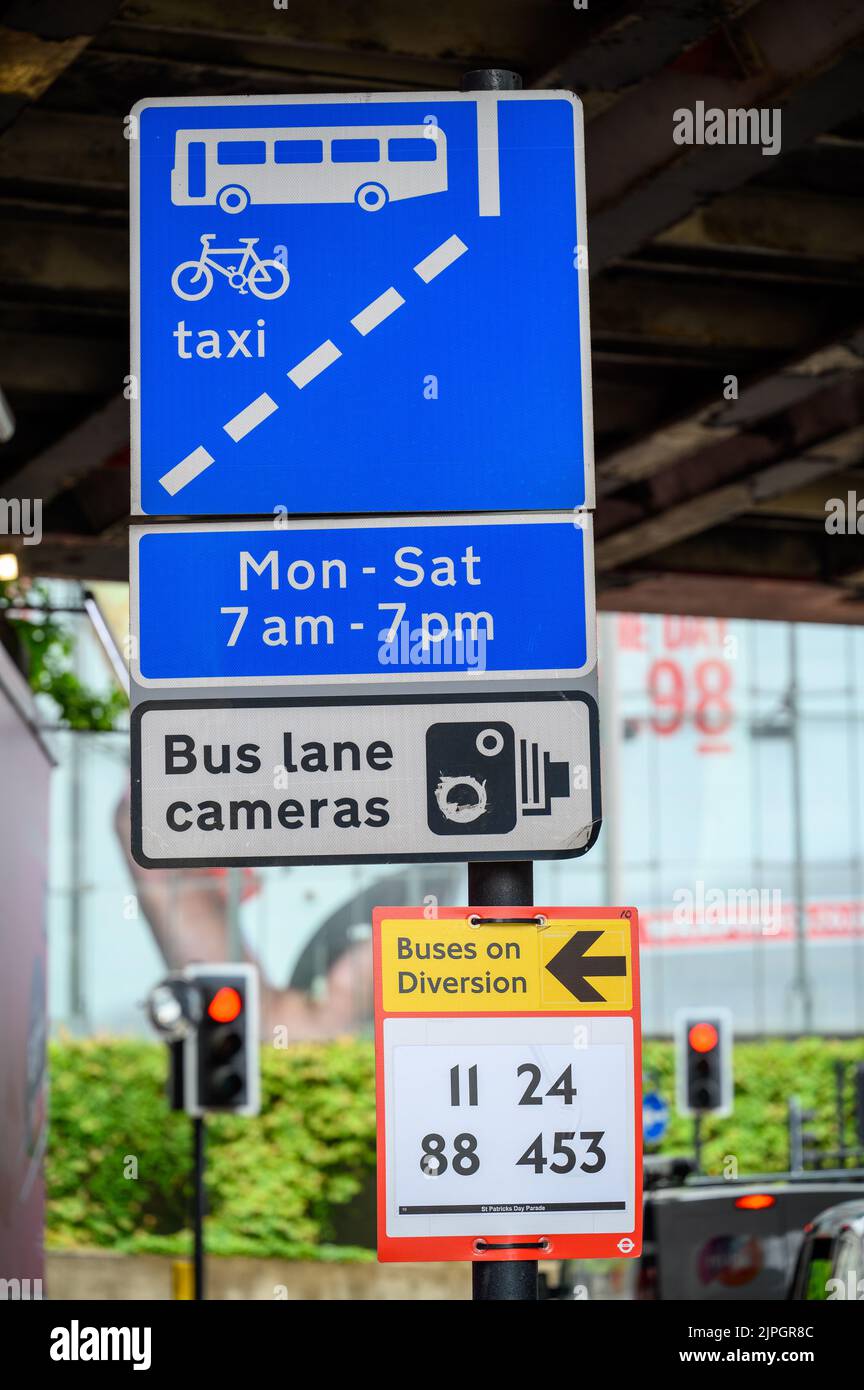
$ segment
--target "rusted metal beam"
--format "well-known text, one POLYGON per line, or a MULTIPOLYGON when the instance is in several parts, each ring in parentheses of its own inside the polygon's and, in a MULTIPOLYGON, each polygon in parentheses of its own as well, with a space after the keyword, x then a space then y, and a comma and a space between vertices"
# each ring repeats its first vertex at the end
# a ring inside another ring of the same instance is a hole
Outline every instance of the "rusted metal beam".
POLYGON ((69 4, 67 0, 13 0, 4 5, 0 17, 0 131, 5 130, 31 102, 37 101, 84 51, 95 35, 114 16, 122 0, 89 0, 86 5, 69 4))
POLYGON ((21 113, 13 131, 0 140, 0 182, 9 184, 12 197, 18 189, 25 198, 26 190, 37 185, 73 189, 81 202, 96 194, 111 194, 126 197, 128 189, 129 146, 121 123, 114 118, 67 113, 63 115, 33 107, 21 113))
POLYGON ((110 580, 127 581, 129 572, 128 545, 125 536, 119 535, 111 541, 103 537, 85 537, 64 533, 47 532, 38 546, 16 546, 21 573, 34 577, 72 578, 82 580, 110 580))
POLYGON ((657 237, 655 245, 673 248, 728 248, 830 259, 834 261, 859 261, 864 255, 864 206, 860 198, 841 198, 773 189, 762 186, 751 186, 717 198, 693 212, 657 237))
POLYGON ((650 560, 599 578, 599 606, 605 610, 684 613, 693 615, 792 621, 864 624, 864 573, 860 566, 860 537, 828 534, 821 523, 798 524, 779 521, 757 524, 753 518, 744 518, 680 542, 652 556, 650 560))
POLYGON ((130 429, 128 401, 118 395, 46 450, 30 460, 12 476, 4 479, 0 485, 4 498, 40 498, 44 505, 120 453, 128 453, 130 429))
POLYGON ((288 11, 247 10, 238 21, 221 6, 213 9, 206 27, 194 27, 195 13, 178 9, 174 22, 168 25, 121 18, 104 34, 97 48, 101 54, 128 55, 130 63, 157 60, 167 62, 180 76, 191 67, 234 74, 241 69, 252 70, 256 89, 261 74, 281 74, 282 90, 288 92, 296 82, 311 91, 344 90, 458 90, 465 67, 480 61, 482 55, 442 57, 404 52, 389 52, 360 38, 354 47, 331 41, 306 41, 293 35, 288 27, 297 9, 294 0, 288 11), (221 17, 229 17, 229 27, 222 31, 212 26, 221 17), (266 33, 258 28, 258 21, 270 19, 272 25, 266 33))
MULTIPOLYGON (((586 37, 580 26, 590 10, 573 12, 574 46, 572 51, 546 71, 532 84, 537 87, 572 89, 581 96, 595 92, 620 93, 666 65, 709 34, 729 16, 729 6, 722 0, 694 0, 682 6, 681 0, 645 0, 645 3, 604 6, 605 23, 600 32, 586 37)), ((746 9, 746 3, 735 8, 746 9)))
POLYGON ((123 360, 127 350, 125 343, 91 337, 85 338, 31 333, 6 333, 0 330, 0 380, 15 408, 20 409, 20 397, 41 401, 43 409, 50 409, 52 399, 59 397, 107 397, 113 388, 121 387, 127 368, 123 360))
POLYGON ((609 340, 652 342, 661 345, 689 344, 725 352, 729 372, 741 361, 735 351, 773 354, 773 360, 803 350, 837 328, 838 312, 847 306, 843 291, 832 295, 822 289, 809 294, 804 287, 792 297, 782 285, 718 280, 697 273, 683 281, 654 265, 633 269, 626 265, 594 282, 591 301, 592 339, 599 343, 609 340))
POLYGON ((714 196, 736 189, 771 163, 757 144, 678 145, 674 139, 674 112, 704 103, 705 109, 782 108, 782 149, 794 149, 858 112, 864 76, 864 54, 856 46, 864 36, 864 10, 853 0, 825 0, 815 9, 810 0, 764 0, 688 55, 686 61, 665 67, 588 124, 586 133, 591 272, 596 275, 605 265, 632 252, 714 196))
POLYGON ((864 499, 864 471, 841 471, 822 478, 819 482, 807 484, 771 500, 758 503, 753 509, 754 514, 794 520, 816 520, 824 524, 827 513, 827 501, 832 498, 846 499, 851 491, 864 499))
POLYGON ((839 587, 818 580, 809 581, 798 578, 775 578, 762 575, 739 577, 722 573, 700 574, 684 569, 675 572, 631 573, 625 586, 601 590, 598 595, 598 607, 603 611, 666 613, 717 618, 864 625, 864 599, 839 587))
POLYGON ((598 464, 598 494, 603 496, 624 486, 649 479, 666 469, 724 440, 732 439, 749 426, 845 380, 858 379, 864 371, 864 327, 858 327, 835 342, 827 344, 759 380, 751 386, 742 386, 737 399, 723 399, 721 381, 713 399, 637 441, 601 459, 598 464))
MULTIPOLYGON (((864 568, 861 564, 861 540, 857 534, 827 532, 824 519, 804 522, 777 518, 757 520, 751 515, 718 526, 705 533, 677 542, 643 562, 601 578, 601 584, 608 592, 625 591, 649 578, 669 577, 672 581, 684 574, 718 581, 801 583, 834 589, 842 603, 853 593, 864 601, 864 568)), ((833 481, 828 479, 828 489, 833 490, 833 481)))
POLYGON ((351 0, 351 4, 322 4, 320 0, 289 0, 278 8, 269 0, 264 4, 225 5, 224 0, 135 0, 103 40, 118 47, 139 46, 149 30, 156 46, 183 51, 201 51, 208 62, 210 50, 236 51, 249 67, 256 51, 273 51, 281 65, 284 54, 293 54, 297 67, 320 76, 330 71, 360 78, 384 71, 398 89, 400 64, 404 71, 400 80, 425 85, 436 78, 436 70, 457 66, 462 72, 478 61, 517 64, 522 71, 542 70, 555 52, 566 52, 575 40, 580 19, 593 29, 609 5, 591 5, 584 16, 558 0, 532 0, 503 4, 498 0, 442 0, 421 9, 399 0, 351 0))
POLYGON ((598 512, 595 554, 598 571, 616 569, 748 511, 762 502, 808 485, 844 467, 855 465, 864 457, 864 382, 856 380, 842 384, 799 406, 693 458, 658 479, 640 517, 611 530, 601 508, 598 512))
POLYGON ((836 470, 833 461, 802 459, 769 466, 740 481, 727 484, 668 508, 597 542, 595 546, 595 559, 598 572, 614 569, 661 550, 677 541, 699 533, 750 510, 759 500, 780 495, 805 480, 809 482, 836 470))
POLYGON ((73 296, 77 294, 125 299, 128 294, 128 240, 125 230, 75 223, 61 224, 54 219, 8 219, 0 243, 0 284, 15 287, 17 294, 29 290, 73 296))
POLYGON ((641 562, 608 577, 609 587, 622 586, 649 574, 699 574, 716 578, 791 580, 832 583, 839 582, 861 558, 860 538, 845 535, 833 536, 826 531, 823 521, 800 522, 779 520, 767 522, 746 516, 723 523, 702 534, 681 540, 641 562))

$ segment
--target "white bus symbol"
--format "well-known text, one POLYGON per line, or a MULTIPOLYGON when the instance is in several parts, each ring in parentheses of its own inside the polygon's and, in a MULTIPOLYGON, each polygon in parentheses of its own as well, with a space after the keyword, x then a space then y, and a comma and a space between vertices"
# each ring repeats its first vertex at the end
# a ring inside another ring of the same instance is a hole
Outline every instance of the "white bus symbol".
POLYGON ((412 126, 194 130, 181 130, 176 133, 174 166, 171 177, 172 203, 182 206, 218 206, 227 213, 240 213, 251 204, 355 203, 366 212, 379 211, 387 202, 447 191, 447 138, 437 125, 412 126))

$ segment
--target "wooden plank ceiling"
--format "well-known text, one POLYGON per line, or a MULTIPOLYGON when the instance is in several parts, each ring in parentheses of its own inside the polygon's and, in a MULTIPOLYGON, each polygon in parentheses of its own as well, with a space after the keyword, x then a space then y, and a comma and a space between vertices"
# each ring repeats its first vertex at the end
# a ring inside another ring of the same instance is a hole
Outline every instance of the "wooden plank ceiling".
POLYGON ((596 521, 599 595, 604 608, 864 623, 864 545, 860 536, 826 533, 826 498, 864 492, 864 6, 853 0, 620 0, 577 9, 565 0, 439 0, 423 7, 394 0, 291 0, 287 7, 205 0, 14 0, 0 8, 0 383, 17 421, 16 434, 0 448, 0 496, 43 497, 45 541, 21 552, 30 572, 88 578, 125 578, 128 510, 128 413, 121 394, 128 361, 127 151, 122 118, 140 96, 458 88, 463 71, 492 64, 517 70, 527 85, 576 89, 586 108, 594 387, 599 500, 596 521), (782 153, 771 158, 752 146, 676 146, 672 113, 699 100, 720 107, 782 107, 782 153), (723 396, 729 376, 737 377, 738 399, 723 396))

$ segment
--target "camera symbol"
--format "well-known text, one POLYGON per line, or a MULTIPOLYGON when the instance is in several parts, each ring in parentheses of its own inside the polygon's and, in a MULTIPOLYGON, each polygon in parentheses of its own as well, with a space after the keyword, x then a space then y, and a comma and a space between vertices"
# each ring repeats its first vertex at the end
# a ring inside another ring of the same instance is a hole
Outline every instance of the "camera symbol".
POLYGON ((505 721, 456 721, 433 724, 426 734, 427 820, 432 833, 443 835, 506 833, 514 829, 520 816, 551 815, 553 799, 570 795, 569 763, 555 760, 534 741, 519 739, 518 766, 514 728, 505 721))

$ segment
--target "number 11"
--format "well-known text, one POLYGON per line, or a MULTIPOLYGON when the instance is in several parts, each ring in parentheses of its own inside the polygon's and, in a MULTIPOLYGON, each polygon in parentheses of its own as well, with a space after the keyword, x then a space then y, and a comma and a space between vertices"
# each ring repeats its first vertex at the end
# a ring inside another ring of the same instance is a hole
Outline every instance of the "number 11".
MULTIPOLYGON (((462 1102, 461 1097, 460 1068, 458 1065, 450 1069, 450 1100, 451 1106, 460 1106, 462 1102)), ((468 1106, 478 1106, 477 1068, 476 1064, 467 1068, 468 1082, 468 1106)))

